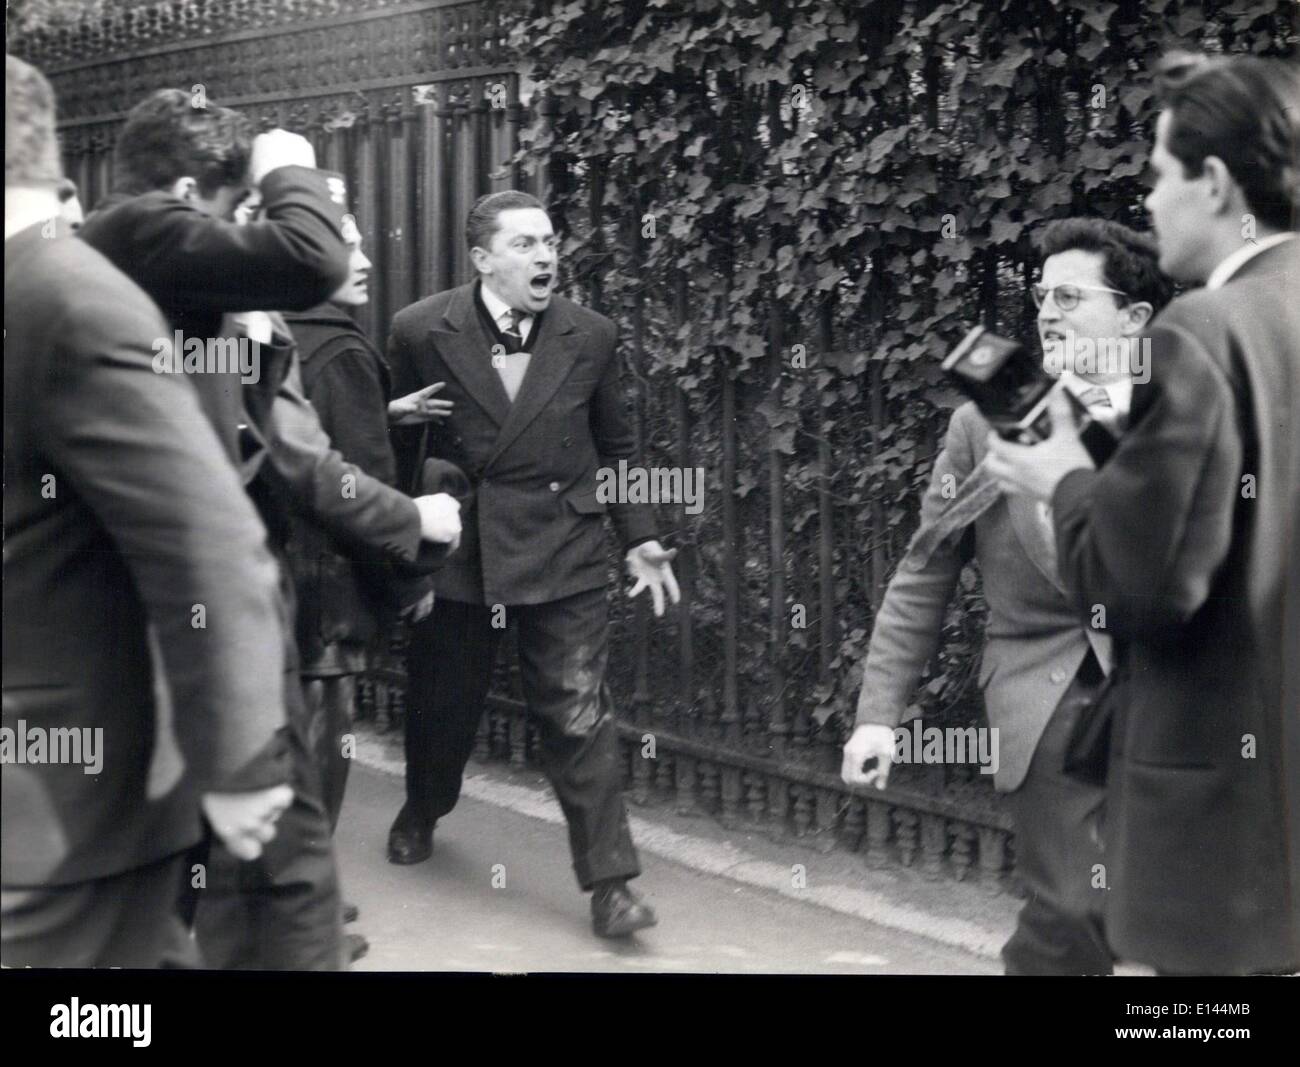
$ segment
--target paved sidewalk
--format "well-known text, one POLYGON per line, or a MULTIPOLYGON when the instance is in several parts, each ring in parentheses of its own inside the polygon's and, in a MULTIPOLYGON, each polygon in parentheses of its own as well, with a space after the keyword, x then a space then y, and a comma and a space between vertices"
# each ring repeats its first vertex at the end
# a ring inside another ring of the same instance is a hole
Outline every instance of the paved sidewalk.
POLYGON ((584 971, 659 971, 761 973, 1000 973, 997 949, 1008 934, 1018 901, 972 886, 926 881, 916 872, 871 869, 856 857, 724 830, 708 819, 683 819, 659 808, 632 808, 633 831, 645 872, 633 885, 656 908, 661 924, 626 942, 601 941, 590 932, 588 902, 573 880, 562 816, 540 774, 472 764, 461 803, 438 827, 432 860, 404 868, 385 860, 386 834, 403 798, 400 746, 362 730, 337 839, 345 893, 363 912, 356 928, 371 940, 371 952, 354 967, 359 970, 584 971))

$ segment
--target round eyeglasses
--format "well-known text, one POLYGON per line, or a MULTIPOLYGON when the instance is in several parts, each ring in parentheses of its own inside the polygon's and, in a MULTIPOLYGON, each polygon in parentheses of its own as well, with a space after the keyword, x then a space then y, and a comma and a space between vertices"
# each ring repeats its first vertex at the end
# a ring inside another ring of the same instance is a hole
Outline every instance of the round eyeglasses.
POLYGON ((1030 287, 1035 306, 1041 308, 1050 292, 1058 308, 1064 311, 1072 310, 1079 304, 1083 291, 1107 292, 1122 296, 1127 296, 1125 292, 1107 287, 1065 283, 1050 288, 1037 283, 1030 287))

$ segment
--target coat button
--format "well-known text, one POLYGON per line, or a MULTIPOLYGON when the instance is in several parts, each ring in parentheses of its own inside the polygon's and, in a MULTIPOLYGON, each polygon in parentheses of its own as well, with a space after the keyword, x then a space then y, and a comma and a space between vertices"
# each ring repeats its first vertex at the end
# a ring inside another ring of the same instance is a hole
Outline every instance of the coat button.
POLYGON ((1065 681, 1067 677, 1067 673, 1065 669, 1061 668, 1056 668, 1051 672, 1050 677, 1051 681, 1055 684, 1059 684, 1065 681))
POLYGON ((558 492, 560 488, 560 484, 554 481, 549 484, 549 488, 551 492, 558 492))

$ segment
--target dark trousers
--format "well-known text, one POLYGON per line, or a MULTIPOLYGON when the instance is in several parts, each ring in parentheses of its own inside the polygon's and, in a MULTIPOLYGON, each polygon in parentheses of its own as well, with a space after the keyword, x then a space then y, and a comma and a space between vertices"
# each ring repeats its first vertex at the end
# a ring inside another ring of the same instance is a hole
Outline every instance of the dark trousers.
POLYGON ((356 687, 356 674, 335 674, 318 676, 303 675, 303 688, 309 721, 309 739, 321 777, 322 797, 332 832, 336 829, 345 792, 351 758, 344 750, 344 739, 351 729, 356 687))
POLYGON ((198 950, 176 912, 177 895, 188 869, 184 852, 139 868, 95 880, 67 885, 13 888, 0 890, 0 963, 7 967, 74 968, 107 967, 135 968, 198 967, 198 950))
POLYGON ((232 855, 215 836, 211 842, 204 889, 199 890, 194 930, 206 965, 216 969, 287 970, 340 970, 343 942, 339 885, 333 850, 331 821, 313 737, 319 735, 295 672, 285 677, 294 800, 277 822, 277 834, 255 861, 242 861, 232 855))
MULTIPOLYGON (((528 711, 540 723, 543 767, 557 795, 567 821, 576 878, 585 891, 602 879, 635 877, 640 871, 622 796, 622 769, 611 700, 604 679, 608 652, 606 592, 601 588, 551 602, 506 608, 507 622, 518 627, 521 676, 528 711)), ((408 813, 433 822, 454 809, 482 715, 502 630, 493 626, 493 607, 439 599, 428 618, 413 627, 408 654, 408 702, 405 738, 408 813)))
POLYGON ((1016 831, 1016 865, 1028 893, 1014 933, 1001 952, 1008 975, 1112 974, 1112 956, 1104 940, 1102 917, 1104 893, 1096 866, 1103 863, 1100 827, 1104 790, 1067 775, 1062 771, 1066 743, 1078 715, 1094 699, 1099 684, 1085 672, 1075 678, 1057 706, 1039 742, 1023 784, 1007 796, 1016 831))

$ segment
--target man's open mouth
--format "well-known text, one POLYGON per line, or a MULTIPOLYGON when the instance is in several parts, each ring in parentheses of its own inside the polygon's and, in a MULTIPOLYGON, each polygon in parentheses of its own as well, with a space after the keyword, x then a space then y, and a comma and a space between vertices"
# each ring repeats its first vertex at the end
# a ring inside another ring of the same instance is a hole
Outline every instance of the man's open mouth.
POLYGON ((550 272, 544 272, 536 275, 529 281, 529 287, 534 295, 541 296, 549 294, 554 277, 550 272))

